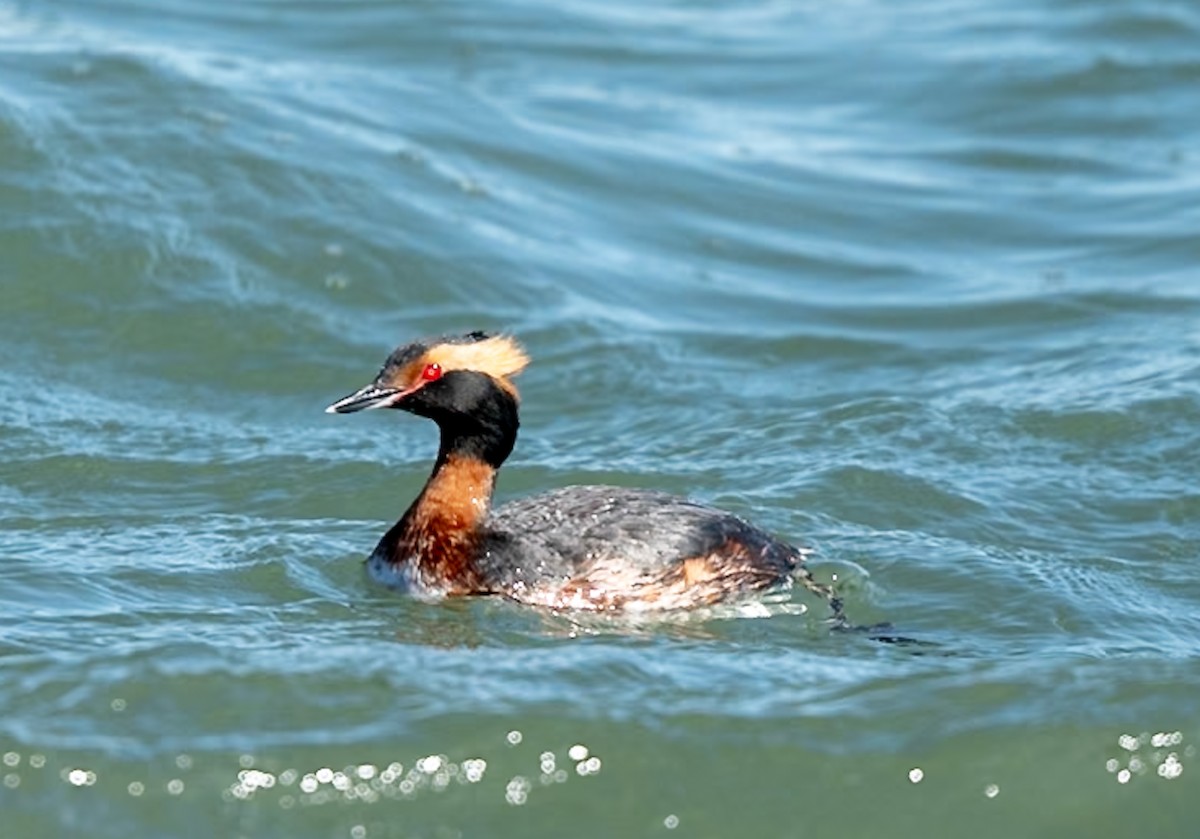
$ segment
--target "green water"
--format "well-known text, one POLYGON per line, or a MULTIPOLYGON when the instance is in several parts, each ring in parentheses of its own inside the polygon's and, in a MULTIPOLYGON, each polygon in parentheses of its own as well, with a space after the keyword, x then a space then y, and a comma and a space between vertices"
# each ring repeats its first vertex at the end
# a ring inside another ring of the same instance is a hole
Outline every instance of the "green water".
POLYGON ((1199 818, 1196 753, 1200 729, 1200 157, 1200 13, 1188 2, 657 3, 196 3, 0 2, 0 820, 0 837, 890 836, 1188 836, 1199 818), (499 483, 501 499, 582 481, 662 488, 722 506, 815 551, 814 573, 838 585, 856 622, 888 622, 921 645, 899 646, 826 631, 801 600, 641 623, 544 613, 497 601, 421 603, 370 585, 360 561, 420 488, 437 445, 433 428, 407 415, 326 416, 323 406, 370 379, 390 347, 420 335, 480 328, 516 333, 535 359, 522 378, 522 438, 499 483))

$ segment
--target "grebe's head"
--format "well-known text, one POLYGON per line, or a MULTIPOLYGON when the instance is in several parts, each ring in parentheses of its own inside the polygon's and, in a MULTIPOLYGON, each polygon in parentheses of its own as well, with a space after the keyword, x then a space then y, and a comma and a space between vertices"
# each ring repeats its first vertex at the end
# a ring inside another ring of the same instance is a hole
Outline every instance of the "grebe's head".
POLYGON ((490 410, 497 398, 515 407, 518 395, 510 378, 521 372, 528 363, 528 356, 512 337, 476 331, 465 335, 423 339, 398 348, 393 351, 372 383, 328 406, 328 413, 348 413, 377 408, 396 408, 439 421, 462 420, 490 410))

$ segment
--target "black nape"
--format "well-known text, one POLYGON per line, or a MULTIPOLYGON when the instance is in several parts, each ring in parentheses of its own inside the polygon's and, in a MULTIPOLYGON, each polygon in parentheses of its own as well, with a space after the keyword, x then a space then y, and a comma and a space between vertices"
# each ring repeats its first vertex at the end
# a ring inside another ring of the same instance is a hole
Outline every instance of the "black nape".
POLYGON ((441 430, 440 463, 451 455, 471 457, 498 468, 511 453, 515 444, 519 425, 517 399, 487 374, 474 371, 457 370, 449 372, 435 384, 424 387, 405 408, 434 420, 441 430))

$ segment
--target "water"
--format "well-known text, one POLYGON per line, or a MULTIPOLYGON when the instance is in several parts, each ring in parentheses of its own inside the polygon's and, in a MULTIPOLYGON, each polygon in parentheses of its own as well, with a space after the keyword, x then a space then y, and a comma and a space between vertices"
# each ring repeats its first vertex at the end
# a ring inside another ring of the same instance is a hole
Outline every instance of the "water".
POLYGON ((0 2, 0 835, 393 837, 619 835, 1007 836, 1182 834, 1196 823, 1200 727, 1200 169, 1200 14, 1191 2, 631 3, 206 2, 0 2), (690 493, 818 549, 814 572, 839 584, 856 621, 887 621, 923 645, 903 648, 827 632, 796 603, 638 624, 539 613, 498 602, 417 603, 370 586, 359 561, 421 485, 436 443, 432 429, 405 415, 327 416, 321 408, 368 379, 391 346, 423 334, 480 328, 511 330, 529 346, 521 441, 500 482, 502 498, 575 482, 610 482, 690 493))

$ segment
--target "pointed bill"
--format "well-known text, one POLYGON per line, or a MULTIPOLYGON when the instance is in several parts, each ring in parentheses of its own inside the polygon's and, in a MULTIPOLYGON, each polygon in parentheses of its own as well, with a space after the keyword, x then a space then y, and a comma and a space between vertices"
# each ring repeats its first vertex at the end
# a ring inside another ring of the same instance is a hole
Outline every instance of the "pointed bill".
POLYGON ((407 393, 394 388, 382 387, 372 383, 330 405, 325 409, 325 413, 349 413, 392 406, 407 393))

